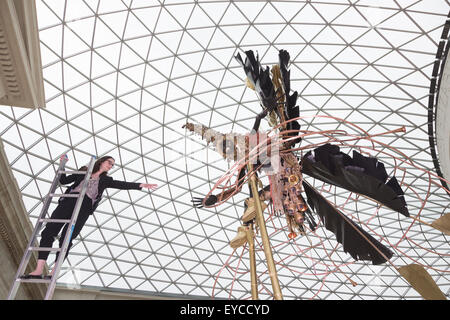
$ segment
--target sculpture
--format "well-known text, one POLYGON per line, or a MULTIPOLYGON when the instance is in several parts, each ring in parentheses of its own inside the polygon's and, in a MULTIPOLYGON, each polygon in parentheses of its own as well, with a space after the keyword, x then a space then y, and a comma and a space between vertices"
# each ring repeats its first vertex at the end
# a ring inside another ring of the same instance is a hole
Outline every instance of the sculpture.
MULTIPOLYGON (((378 135, 371 135, 361 129, 362 135, 353 135, 343 130, 311 131, 301 130, 299 108, 296 104, 298 95, 295 90, 291 95, 289 63, 290 56, 286 50, 279 50, 279 64, 274 66, 270 72, 269 67, 263 68, 252 51, 245 51, 246 58, 244 62, 239 53, 235 58, 243 68, 247 77, 247 86, 255 91, 261 103, 262 111, 257 115, 251 133, 245 135, 232 133, 223 134, 207 127, 190 123, 183 126, 192 132, 199 135, 228 161, 233 161, 234 165, 219 180, 209 194, 202 198, 194 198, 193 203, 197 208, 218 206, 240 191, 244 183, 254 178, 258 182, 257 174, 265 171, 270 183, 257 191, 256 184, 250 186, 250 198, 245 200, 245 212, 241 218, 243 225, 238 228, 238 234, 229 244, 235 249, 247 243, 251 237, 255 218, 260 228, 263 221, 257 219, 257 212, 268 208, 264 201, 268 201, 274 215, 285 216, 289 233, 288 237, 293 240, 298 234, 305 235, 305 222, 308 222, 309 230, 313 231, 318 227, 313 212, 319 216, 320 224, 335 235, 336 241, 342 245, 343 251, 351 255, 353 259, 369 261, 376 265, 388 262, 394 254, 390 249, 361 227, 329 201, 314 187, 303 178, 303 174, 333 186, 345 189, 352 193, 368 198, 406 217, 410 217, 403 190, 395 176, 389 177, 384 164, 375 157, 362 155, 371 149, 351 144, 362 139, 372 141, 378 135), (318 144, 301 146, 302 138, 312 135, 318 135, 324 138, 318 144), (269 133, 257 132, 264 117, 269 117, 269 123, 272 129, 269 133), (354 146, 352 156, 341 151, 341 146, 346 148, 354 146), (231 184, 232 176, 237 176, 236 181, 231 184), (216 189, 223 189, 219 193, 213 194, 216 189), (305 151, 304 156, 297 155, 305 151)), ((383 134, 405 131, 404 127, 383 134)), ((360 129, 355 124, 347 123, 347 125, 360 129)), ((333 118, 337 121, 346 122, 341 119, 333 118)), ((276 282, 274 277, 272 284, 276 282)))

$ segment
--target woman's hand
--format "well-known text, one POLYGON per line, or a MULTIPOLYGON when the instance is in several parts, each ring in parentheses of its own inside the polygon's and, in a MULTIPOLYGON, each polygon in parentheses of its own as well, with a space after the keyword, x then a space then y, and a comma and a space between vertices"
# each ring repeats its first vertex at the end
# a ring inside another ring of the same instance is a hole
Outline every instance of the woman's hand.
POLYGON ((68 161, 68 157, 67 154, 63 154, 62 156, 61 154, 60 161, 60 162, 67 161, 68 161))
POLYGON ((157 188, 157 184, 145 184, 143 183, 138 187, 142 188, 146 188, 152 191, 153 191, 157 188))

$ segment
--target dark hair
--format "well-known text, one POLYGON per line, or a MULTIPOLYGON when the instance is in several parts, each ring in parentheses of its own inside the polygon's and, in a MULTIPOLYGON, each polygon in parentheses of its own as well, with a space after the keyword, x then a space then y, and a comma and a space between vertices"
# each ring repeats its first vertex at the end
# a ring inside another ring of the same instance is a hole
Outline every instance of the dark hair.
MULTIPOLYGON (((100 167, 103 162, 109 159, 113 159, 114 161, 114 158, 110 156, 105 156, 103 157, 102 157, 97 160, 96 161, 94 165, 92 173, 94 173, 100 170, 100 167)), ((78 170, 81 171, 87 171, 87 166, 83 166, 78 170)), ((107 174, 107 172, 103 172, 100 176, 108 175, 107 174)))

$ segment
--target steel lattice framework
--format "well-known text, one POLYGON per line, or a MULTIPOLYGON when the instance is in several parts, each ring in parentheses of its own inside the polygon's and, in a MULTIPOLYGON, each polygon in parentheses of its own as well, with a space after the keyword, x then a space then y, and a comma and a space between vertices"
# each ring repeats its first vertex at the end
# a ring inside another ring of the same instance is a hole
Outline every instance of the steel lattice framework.
MULTIPOLYGON (((371 133, 385 132, 405 125, 407 132, 380 137, 380 141, 398 149, 425 169, 435 172, 428 139, 427 111, 431 77, 439 42, 450 7, 448 1, 386 0, 278 1, 250 1, 38 0, 37 4, 46 99, 46 109, 0 108, 0 135, 30 218, 34 223, 55 172, 60 155, 67 152, 70 160, 68 166, 74 169, 87 163, 91 154, 113 156, 117 163, 111 175, 117 179, 159 184, 158 190, 152 193, 110 190, 75 242, 59 280, 62 285, 95 287, 167 295, 244 299, 250 297, 249 261, 246 252, 234 251, 227 245, 236 233, 248 189, 216 209, 197 209, 192 207, 190 198, 204 196, 230 165, 217 154, 208 149, 203 141, 186 133, 181 127, 187 121, 201 123, 222 132, 248 132, 260 107, 256 95, 244 84, 244 72, 233 58, 237 53, 250 49, 258 52, 263 65, 277 64, 278 49, 285 49, 291 53, 291 87, 299 92, 300 114, 336 116, 356 124, 371 133)), ((390 265, 374 266, 353 260, 341 250, 333 235, 323 228, 305 238, 289 241, 281 219, 274 217, 268 225, 284 299, 414 299, 420 297, 390 265), (347 276, 359 284, 354 287, 347 280, 347 276)), ((450 296, 449 239, 437 230, 407 220, 387 210, 381 209, 369 224, 371 229, 392 245, 397 244, 393 261, 398 265, 414 262, 425 265, 445 295, 450 296)), ((449 210, 449 199, 444 190, 428 183, 429 177, 425 171, 409 168, 403 177, 419 196, 430 195, 420 217, 430 222, 449 210)), ((345 209, 360 221, 367 221, 377 207, 369 200, 359 199, 345 209)), ((261 299, 271 299, 271 287, 262 250, 257 250, 261 299)), ((342 128, 342 124, 323 118, 303 119, 302 129, 319 130, 342 128)), ((338 205, 346 202, 349 195, 345 190, 325 188, 323 192, 338 205)), ((411 212, 420 208, 420 200, 410 196, 408 204, 411 212)), ((380 159, 392 165, 380 152, 380 159)))

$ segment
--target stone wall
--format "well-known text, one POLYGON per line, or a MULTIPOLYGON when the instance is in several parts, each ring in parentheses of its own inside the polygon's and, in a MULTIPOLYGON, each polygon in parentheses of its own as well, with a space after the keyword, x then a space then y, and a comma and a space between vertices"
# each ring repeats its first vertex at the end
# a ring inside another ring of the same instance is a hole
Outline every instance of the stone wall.
MULTIPOLYGON (((13 175, 7 158, 5 154, 2 141, 0 139, 0 257, 0 299, 6 299, 14 279, 15 275, 32 232, 33 228, 26 211, 22 199, 17 183, 13 175)), ((16 299, 43 299, 46 288, 44 284, 21 284, 16 299)), ((35 254, 30 260, 27 272, 31 271, 37 262, 35 254)))

